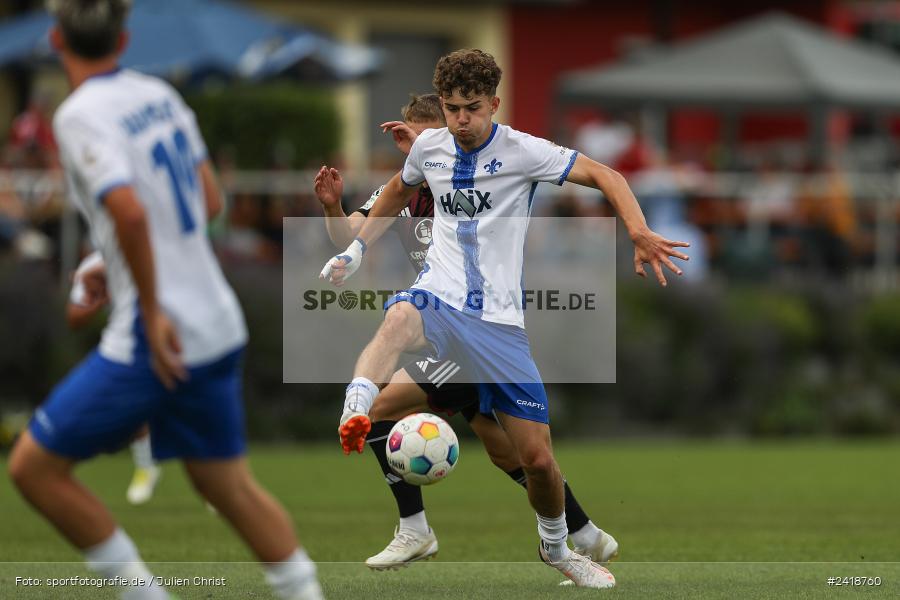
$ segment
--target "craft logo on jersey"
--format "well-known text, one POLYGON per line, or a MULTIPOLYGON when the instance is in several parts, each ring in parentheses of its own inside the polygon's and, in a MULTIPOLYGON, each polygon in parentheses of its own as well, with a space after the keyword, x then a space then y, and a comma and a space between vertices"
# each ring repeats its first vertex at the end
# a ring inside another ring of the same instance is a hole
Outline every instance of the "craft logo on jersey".
POLYGON ((519 399, 514 402, 518 405, 530 408, 536 408, 541 411, 543 411, 546 409, 546 405, 542 403, 538 402, 519 399))
POLYGON ((441 206, 445 213, 456 216, 461 212, 470 218, 474 218, 474 216, 492 208, 489 200, 491 192, 482 192, 476 189, 460 190, 458 189, 441 196, 440 201, 441 206))
POLYGON ((495 158, 488 164, 484 164, 484 169, 491 175, 495 174, 502 166, 504 164, 495 158))

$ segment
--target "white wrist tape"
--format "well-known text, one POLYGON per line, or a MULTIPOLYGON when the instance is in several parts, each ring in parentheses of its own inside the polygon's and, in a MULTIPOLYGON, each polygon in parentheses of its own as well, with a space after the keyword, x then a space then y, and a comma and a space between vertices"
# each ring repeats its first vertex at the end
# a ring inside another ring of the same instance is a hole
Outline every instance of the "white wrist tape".
POLYGON ((364 241, 357 237, 343 253, 332 257, 321 271, 320 278, 325 279, 333 283, 332 274, 333 269, 342 260, 345 266, 343 280, 346 280, 356 272, 360 265, 362 257, 366 250, 366 245, 364 241))

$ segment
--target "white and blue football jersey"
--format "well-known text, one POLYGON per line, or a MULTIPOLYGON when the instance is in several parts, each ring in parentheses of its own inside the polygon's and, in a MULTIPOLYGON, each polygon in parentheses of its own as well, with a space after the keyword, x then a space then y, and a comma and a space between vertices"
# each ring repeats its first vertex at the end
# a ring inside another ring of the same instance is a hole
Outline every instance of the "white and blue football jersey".
POLYGON ((539 182, 550 182, 561 186, 575 162, 577 152, 502 125, 493 124, 490 136, 485 143, 470 152, 461 149, 447 128, 426 130, 416 139, 400 175, 406 185, 417 185, 426 180, 434 196, 433 242, 428 252, 423 270, 412 287, 425 290, 457 309, 490 322, 524 327, 522 296, 525 240, 535 189, 539 182))
POLYGON ((244 344, 248 336, 238 300, 224 278, 206 235, 206 213, 202 185, 195 166, 207 156, 194 114, 170 85, 156 78, 122 69, 88 79, 65 100, 55 115, 53 123, 71 199, 89 224, 92 242, 105 261, 111 313, 98 350, 105 357, 119 363, 132 363, 141 343, 138 316, 137 291, 118 243, 113 221, 103 206, 103 198, 111 189, 130 184, 146 211, 156 270, 157 299, 165 313, 173 320, 183 345, 182 358, 188 367, 214 361, 244 344))

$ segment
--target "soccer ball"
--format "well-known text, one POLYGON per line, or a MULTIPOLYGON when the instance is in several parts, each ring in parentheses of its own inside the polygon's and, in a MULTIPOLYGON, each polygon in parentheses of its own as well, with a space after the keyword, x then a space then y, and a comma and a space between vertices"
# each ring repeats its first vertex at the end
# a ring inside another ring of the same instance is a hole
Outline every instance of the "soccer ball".
POLYGON ((407 482, 414 485, 430 485, 443 479, 452 471, 458 461, 459 447, 457 436, 448 423, 438 416, 427 413, 417 413, 408 416, 396 423, 388 437, 386 452, 388 463, 393 471, 407 482))

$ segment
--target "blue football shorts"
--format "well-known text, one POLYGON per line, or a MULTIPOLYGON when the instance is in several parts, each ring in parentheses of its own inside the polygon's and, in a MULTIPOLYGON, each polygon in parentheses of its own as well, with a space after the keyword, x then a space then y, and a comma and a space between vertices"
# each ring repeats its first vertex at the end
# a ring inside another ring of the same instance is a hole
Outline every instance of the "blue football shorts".
POLYGON ((141 426, 149 423, 153 455, 158 461, 171 458, 194 459, 228 459, 242 455, 246 447, 242 398, 242 347, 211 363, 189 368, 189 380, 179 383, 174 391, 167 391, 152 370, 146 355, 135 359, 134 364, 122 364, 102 357, 96 349, 90 354, 59 383, 35 413, 29 425, 30 432, 43 447, 62 456, 82 460, 104 452, 114 452, 127 445, 141 426))
POLYGON ((530 352, 530 344, 525 330, 517 326, 487 322, 456 309, 425 290, 411 289, 396 294, 385 303, 385 311, 398 302, 408 302, 418 309, 423 321, 424 335, 433 348, 435 359, 455 361, 468 371, 477 383, 480 412, 489 414, 495 410, 520 418, 549 424, 548 401, 542 380, 530 352))

